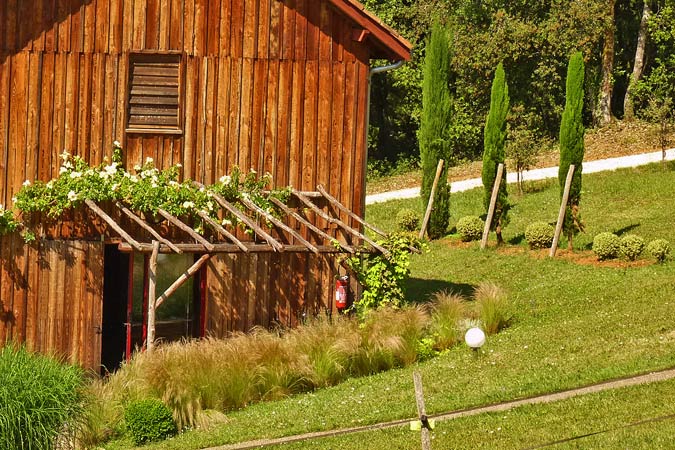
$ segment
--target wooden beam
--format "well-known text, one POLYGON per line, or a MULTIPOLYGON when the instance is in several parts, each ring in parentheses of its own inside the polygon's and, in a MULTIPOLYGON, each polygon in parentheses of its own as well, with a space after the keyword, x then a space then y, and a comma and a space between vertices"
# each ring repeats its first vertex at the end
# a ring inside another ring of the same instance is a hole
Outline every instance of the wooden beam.
POLYGON ((247 253, 249 252, 249 249, 238 239, 231 233, 220 224, 211 218, 208 214, 203 211, 199 211, 198 215, 217 231, 229 239, 238 247, 243 251, 247 253))
POLYGON ((328 193, 322 185, 318 185, 317 188, 319 192, 329 203, 345 213, 350 217, 381 236, 386 238, 387 234, 383 231, 371 224, 367 222, 352 211, 341 203, 338 200, 328 193))
POLYGON ((485 249, 486 248, 492 221, 493 219, 496 203, 500 186, 502 179, 504 167, 503 162, 498 165, 497 173, 493 188, 489 207, 484 229, 480 249, 485 249))
POLYGON ((189 226, 178 219, 163 209, 159 208, 158 213, 168 220, 171 223, 179 228, 185 232, 209 250, 213 250, 213 244, 212 244, 189 226))
POLYGON ((433 207, 433 205, 435 194, 440 177, 441 176, 444 163, 444 159, 440 159, 437 166, 437 169, 428 201, 427 207, 419 235, 419 239, 423 239, 425 234, 433 207))
POLYGON ((297 191, 293 191, 293 193, 300 201, 311 209, 317 214, 329 222, 336 224, 352 235, 369 243, 373 247, 379 251, 387 257, 390 257, 390 252, 366 236, 354 229, 350 227, 340 220, 332 217, 326 214, 304 195, 297 191))
POLYGON ((344 249, 353 254, 355 251, 352 247, 345 244, 341 243, 336 239, 325 232, 294 211, 278 199, 273 197, 269 197, 269 200, 288 215, 292 217, 302 224, 308 228, 333 244, 339 246, 344 249))
POLYGON ((415 392, 415 395, 419 419, 422 424, 421 431, 421 441, 423 450, 431 450, 430 431, 429 419, 426 414, 425 403, 423 392, 423 387, 420 372, 414 371, 413 376, 415 392))
POLYGON ((162 305, 170 296, 174 293, 191 277, 200 270, 201 267, 211 258, 212 254, 205 254, 181 275, 161 296, 157 298, 155 305, 155 309, 162 305))
POLYGON ((275 251, 284 252, 284 245, 279 242, 269 234, 266 232, 252 220, 237 208, 218 194, 211 191, 215 200, 224 208, 244 223, 250 228, 259 236, 263 238, 269 245, 273 247, 275 251))
POLYGON ((549 257, 554 257, 557 251, 560 236, 565 218, 568 200, 575 167, 575 165, 570 165, 569 167, 560 208, 555 231, 553 242, 549 253, 549 257))
POLYGON ((164 238, 153 228, 146 222, 122 204, 116 201, 115 206, 119 209, 140 226, 147 231, 157 240, 161 243, 169 247, 176 253, 180 254, 183 252, 170 241, 164 238))
POLYGON ((155 321, 156 299, 157 271, 157 262, 160 246, 160 242, 156 240, 153 240, 152 245, 152 250, 149 265, 148 305, 147 326, 147 334, 146 349, 149 354, 154 350, 155 331, 155 321))
POLYGON ((315 254, 319 253, 318 248, 305 239, 298 233, 290 227, 279 220, 271 214, 265 211, 257 205, 248 199, 242 197, 241 201, 246 206, 253 211, 260 214, 273 224, 278 227, 287 232, 294 238, 300 242, 315 254))
POLYGON ((106 213, 100 208, 90 199, 86 199, 85 204, 95 213, 100 217, 127 242, 136 249, 140 251, 141 244, 130 236, 123 228, 119 225, 106 213))
MULTIPOLYGON (((182 253, 207 253, 211 254, 226 253, 241 253, 244 251, 235 244, 213 244, 213 250, 210 250, 199 244, 185 244, 175 243, 174 245, 181 249, 182 253)), ((118 244, 118 249, 123 252, 127 252, 138 251, 142 253, 150 253, 153 245, 141 243, 139 249, 135 248, 128 243, 123 242, 118 244)), ((277 251, 268 244, 260 244, 244 243, 248 250, 248 253, 273 253, 277 251)), ((327 245, 325 246, 317 246, 320 254, 335 254, 346 253, 345 250, 332 246, 327 245)), ((305 245, 287 245, 283 248, 288 252, 295 253, 309 253, 311 252, 305 245)), ((165 254, 174 253, 172 249, 164 245, 160 245, 160 253, 165 254)))

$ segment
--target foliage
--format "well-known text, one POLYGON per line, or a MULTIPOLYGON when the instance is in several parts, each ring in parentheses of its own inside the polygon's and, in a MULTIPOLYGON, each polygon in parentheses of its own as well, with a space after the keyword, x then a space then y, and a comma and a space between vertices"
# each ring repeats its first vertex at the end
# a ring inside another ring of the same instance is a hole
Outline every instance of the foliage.
POLYGON ((404 208, 399 210, 396 216, 396 220, 398 227, 400 231, 415 231, 419 227, 420 221, 419 215, 413 210, 408 208, 404 208))
POLYGON ((192 218, 198 224, 196 228, 202 231, 197 213, 201 211, 225 225, 238 225, 236 218, 227 216, 221 219, 218 215, 217 201, 212 197, 217 194, 243 209, 242 199, 249 199, 268 212, 276 214, 276 210, 268 195, 287 202, 289 189, 263 193, 264 188, 271 182, 269 174, 259 177, 255 170, 245 175, 236 166, 230 175, 224 175, 215 185, 199 187, 190 180, 179 182, 180 164, 164 170, 157 169, 152 158, 147 158, 144 164, 135 166, 133 175, 122 167, 122 149, 115 143, 112 162, 91 167, 79 156, 72 156, 65 151, 61 156, 63 161, 58 177, 48 182, 37 181, 33 183, 27 180, 14 199, 14 206, 26 216, 38 212, 45 213, 51 218, 57 218, 67 210, 78 207, 86 200, 97 202, 121 201, 133 210, 142 212, 147 216, 155 216, 160 208, 175 216, 192 218))
POLYGON ((448 125, 451 119, 452 101, 450 94, 448 74, 450 61, 450 46, 446 28, 436 22, 432 29, 431 37, 426 49, 423 87, 423 106, 419 134, 419 142, 422 172, 422 184, 420 193, 424 208, 427 208, 439 160, 444 159, 445 163, 433 201, 434 206, 431 215, 428 228, 428 234, 433 239, 443 236, 446 232, 449 220, 449 201, 450 191, 447 181, 447 170, 449 163, 450 151, 450 144, 448 134, 448 125))
POLYGON ((525 231, 525 237, 531 249, 536 249, 549 248, 553 242, 555 232, 555 228, 546 222, 538 221, 539 222, 534 222, 527 227, 525 231))
POLYGON ((362 297, 353 306, 358 316, 363 318, 369 310, 385 306, 397 307, 401 305, 404 299, 404 286, 410 271, 409 265, 411 247, 420 250, 426 247, 419 239, 408 235, 393 233, 380 243, 389 253, 388 257, 379 253, 359 252, 345 259, 345 263, 356 276, 363 289, 362 297))
POLYGON ((82 370, 74 366, 64 365, 49 357, 31 353, 24 348, 10 344, 0 349, 0 448, 9 450, 40 449, 48 450, 54 448, 61 436, 75 431, 83 414, 84 390, 84 375, 82 370))
POLYGON ((15 217, 13 211, 4 209, 3 205, 0 205, 0 235, 8 234, 16 231, 19 227, 19 222, 15 217))
POLYGON ((456 225, 456 229, 462 241, 468 242, 481 239, 485 225, 484 221, 479 216, 464 216, 459 219, 456 225))
POLYGON ((462 336, 459 327, 459 323, 467 314, 467 304, 465 300, 461 295, 446 291, 440 291, 432 294, 431 309, 431 323, 430 327, 432 335, 434 339, 434 348, 439 351, 446 350, 462 340, 462 336))
MULTIPOLYGON (((484 190, 484 201, 485 211, 489 209, 493 187, 497 176, 498 164, 505 164, 506 119, 509 109, 509 97, 508 88, 502 62, 497 67, 492 84, 490 108, 486 121, 484 132, 484 147, 482 173, 482 179, 484 190)), ((489 225, 492 230, 496 229, 499 242, 502 243, 501 228, 507 224, 509 205, 506 183, 506 168, 505 165, 494 211, 493 222, 489 225)))
POLYGON ((379 160, 375 159, 370 159, 367 164, 367 181, 373 181, 381 178, 406 174, 420 169, 419 155, 407 155, 403 153, 397 155, 394 160, 384 159, 379 160))
POLYGON ((564 191, 567 175, 570 165, 575 165, 567 206, 563 230, 567 234, 570 247, 571 249, 573 236, 583 229, 579 211, 582 181, 582 163, 584 156, 584 128, 582 115, 584 100, 583 90, 584 76, 584 62, 581 52, 576 52, 570 57, 566 85, 566 101, 560 129, 560 161, 558 177, 560 186, 560 192, 561 198, 564 191))
POLYGON ((628 234, 629 235, 622 236, 620 242, 620 253, 628 259, 632 261, 636 260, 642 253, 645 247, 645 243, 644 239, 636 235, 628 234))
POLYGON ((536 164, 538 156, 541 152, 543 147, 548 145, 546 139, 542 138, 531 128, 534 121, 531 115, 524 114, 524 109, 522 105, 512 107, 512 111, 508 118, 507 131, 506 154, 514 164, 514 168, 517 174, 517 180, 519 192, 523 194, 523 172, 529 169, 536 164))
POLYGON ((495 334, 507 326, 513 318, 512 307, 511 303, 505 290, 493 283, 484 281, 480 283, 474 294, 477 310, 477 315, 481 322, 484 332, 489 335, 495 334))
POLYGON ((603 260, 616 258, 620 252, 621 244, 621 239, 613 233, 609 232, 603 232, 594 237, 592 248, 593 252, 597 255, 599 260, 603 260))
POLYGON ((668 257, 670 253, 670 244, 667 240, 663 239, 656 239, 648 243, 646 249, 647 253, 653 257, 660 263, 665 262, 668 257))
POLYGON ((125 409, 125 421, 128 431, 136 445, 141 445, 146 443, 165 439, 177 433, 177 429, 172 417, 171 412, 162 402, 157 399, 151 398, 131 402, 125 409))

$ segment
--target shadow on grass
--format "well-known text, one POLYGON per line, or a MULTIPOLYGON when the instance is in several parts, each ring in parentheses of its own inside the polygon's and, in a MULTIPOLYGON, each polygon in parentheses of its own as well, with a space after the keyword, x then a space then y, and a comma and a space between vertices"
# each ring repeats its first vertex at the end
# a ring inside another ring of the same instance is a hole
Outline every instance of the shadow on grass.
POLYGON ((521 233, 509 239, 507 242, 512 245, 518 245, 522 243, 525 239, 525 237, 524 233, 521 233))
POLYGON ((558 183, 558 180, 554 178, 548 178, 550 179, 539 180, 535 180, 525 181, 523 188, 525 194, 538 193, 546 190, 550 187, 558 183))
POLYGON ((448 281, 413 278, 409 278, 407 282, 406 291, 406 298, 411 299, 411 303, 426 303, 434 293, 443 290, 463 295, 468 298, 473 296, 476 286, 470 284, 460 283, 453 283, 448 281))
POLYGON ((621 236, 637 228, 642 224, 639 223, 635 223, 637 224, 632 224, 624 227, 613 232, 618 236, 621 236))

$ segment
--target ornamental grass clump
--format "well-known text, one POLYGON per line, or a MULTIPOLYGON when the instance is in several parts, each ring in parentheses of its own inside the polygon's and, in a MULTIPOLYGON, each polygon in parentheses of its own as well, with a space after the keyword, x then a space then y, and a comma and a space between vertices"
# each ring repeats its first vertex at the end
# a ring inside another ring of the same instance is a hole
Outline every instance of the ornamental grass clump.
POLYGON ((620 238, 616 235, 610 232, 604 232, 595 236, 592 247, 593 252, 596 254, 599 260, 604 260, 616 258, 619 255, 621 242, 620 238))
POLYGON ((628 260, 633 261, 637 259, 642 253, 644 249, 645 245, 644 239, 640 237, 635 235, 629 234, 621 238, 620 245, 620 253, 625 256, 628 260))
POLYGON ((495 334, 507 326, 512 319, 512 313, 511 304, 507 294, 503 289, 491 282, 481 282, 473 295, 476 303, 476 312, 478 317, 483 325, 483 329, 487 335, 495 334))
POLYGON ((23 347, 10 344, 0 349, 0 446, 3 450, 46 449, 53 449, 61 439, 68 439, 79 427, 85 408, 85 385, 84 372, 78 367, 61 363, 47 356, 31 353, 23 347))
POLYGON ((458 234, 459 234, 462 241, 467 242, 478 240, 482 237, 483 230, 485 225, 483 220, 477 216, 464 216, 457 221, 456 228, 458 234))
POLYGON ((459 323, 467 316, 467 304, 464 298, 458 294, 446 291, 441 291, 433 294, 430 306, 431 310, 431 318, 430 331, 434 341, 434 349, 438 351, 446 350, 462 340, 462 335, 459 323))
POLYGON ((525 229, 525 237, 531 249, 539 249, 551 247, 554 238, 555 228, 548 223, 539 221, 531 224, 525 229))
POLYGON ((662 263, 666 261, 670 254, 670 245, 668 241, 664 239, 655 239, 648 244, 646 248, 647 253, 657 260, 657 262, 662 263))

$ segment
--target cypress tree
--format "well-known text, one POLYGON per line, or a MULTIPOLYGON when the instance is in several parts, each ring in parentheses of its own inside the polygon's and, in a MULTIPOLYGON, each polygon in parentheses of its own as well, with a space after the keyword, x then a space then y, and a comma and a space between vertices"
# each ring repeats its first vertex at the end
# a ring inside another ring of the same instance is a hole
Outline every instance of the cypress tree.
POLYGON ((559 173, 560 195, 563 195, 567 174, 570 165, 575 164, 575 170, 572 181, 563 228, 568 238, 568 248, 572 250, 573 236, 584 229, 579 212, 582 183, 582 163, 584 155, 584 129, 582 117, 584 90, 584 62, 581 52, 575 52, 569 60, 566 84, 566 101, 561 123, 559 140, 560 144, 560 156, 559 173))
MULTIPOLYGON (((500 63, 496 70, 492 85, 490 108, 484 130, 484 147, 482 173, 482 180, 484 188, 484 203, 486 212, 490 204, 492 190, 496 179, 498 165, 505 162, 506 119, 509 108, 509 99, 508 88, 502 63, 500 63)), ((502 244, 503 240, 501 232, 508 219, 509 202, 506 186, 506 169, 504 168, 503 175, 496 203, 491 229, 496 231, 498 243, 502 244)))
POLYGON ((428 228, 429 237, 433 239, 444 235, 448 226, 450 213, 449 206, 450 186, 447 181, 447 170, 449 159, 449 152, 448 127, 452 102, 449 87, 449 78, 450 60, 448 31, 437 22, 433 25, 430 40, 427 45, 424 67, 423 90, 423 108, 418 135, 419 139, 421 162, 423 174, 421 192, 421 196, 424 208, 427 207, 439 159, 445 159, 445 165, 434 198, 434 204, 428 228))

